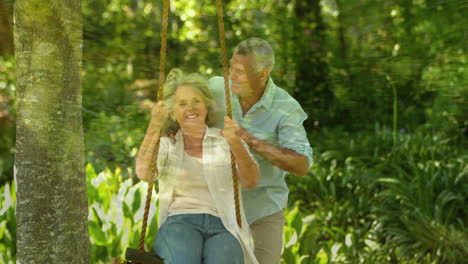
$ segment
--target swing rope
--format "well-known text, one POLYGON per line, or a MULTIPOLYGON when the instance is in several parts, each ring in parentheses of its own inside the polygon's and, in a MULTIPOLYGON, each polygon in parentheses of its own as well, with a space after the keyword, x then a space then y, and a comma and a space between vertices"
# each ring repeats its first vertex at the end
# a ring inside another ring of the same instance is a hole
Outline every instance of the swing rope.
MULTIPOLYGON (((164 99, 163 89, 164 85, 165 74, 166 54, 167 34, 168 18, 169 0, 163 0, 163 13, 162 26, 161 37, 160 60, 159 83, 157 93, 157 97, 158 101, 164 99)), ((152 193, 154 182, 150 181, 148 184, 147 194, 146 199, 143 220, 141 234, 140 238, 138 251, 140 254, 144 252, 144 245, 147 226, 147 223, 152 193)), ((155 149, 154 160, 157 160, 157 155, 159 148, 159 139, 155 149)), ((154 176, 156 165, 152 172, 154 176)))
MULTIPOLYGON (((225 41, 225 37, 223 17, 223 11, 222 0, 216 0, 217 11, 218 15, 218 21, 220 44, 221 48, 224 79, 225 98, 226 102, 227 112, 228 117, 232 119, 232 110, 230 96, 228 74, 228 68, 226 46, 225 41)), ((231 151, 231 163, 232 175, 234 194, 234 198, 237 222, 239 227, 242 227, 241 220, 239 200, 239 187, 237 174, 236 163, 234 157, 231 151)))
POLYGON ((157 96, 158 100, 159 101, 164 99, 163 90, 165 75, 166 54, 167 34, 168 20, 169 0, 163 0, 163 16, 162 27, 161 38, 160 59, 160 68, 159 77, 158 98, 157 96))
MULTIPOLYGON (((222 58, 224 77, 224 85, 226 97, 227 115, 232 119, 232 110, 229 89, 227 60, 225 38, 223 18, 223 13, 222 0, 216 0, 218 15, 218 19, 220 42, 222 54, 222 58)), ((166 53, 167 35, 168 18, 169 0, 163 0, 163 15, 161 37, 160 62, 159 83, 157 92, 159 101, 164 99, 163 90, 165 74, 166 53)), ((144 244, 147 226, 147 223, 153 187, 154 184, 152 180, 148 185, 147 193, 144 212, 142 227, 138 250, 139 254, 144 252, 144 244)), ((235 203, 236 217, 239 227, 242 227, 241 223, 239 199, 239 184, 238 182, 236 165, 234 157, 231 152, 231 164, 235 203)), ((153 160, 157 160, 157 155, 159 148, 159 140, 156 146, 153 160)), ((155 173, 156 165, 152 172, 155 173)))

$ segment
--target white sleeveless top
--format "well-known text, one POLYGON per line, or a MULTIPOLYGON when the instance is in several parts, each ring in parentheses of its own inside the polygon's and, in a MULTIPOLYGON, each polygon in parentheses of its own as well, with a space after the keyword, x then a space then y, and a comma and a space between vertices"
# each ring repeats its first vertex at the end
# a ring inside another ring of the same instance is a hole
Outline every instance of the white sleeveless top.
MULTIPOLYGON (((172 176, 176 178, 176 183, 173 195, 173 201, 168 210, 168 216, 183 214, 208 214, 219 217, 219 215, 215 206, 204 175, 203 172, 203 162, 201 158, 195 157, 188 154, 184 151, 181 169, 180 173, 172 176)), ((206 175, 209 177, 214 177, 214 175, 206 175)))

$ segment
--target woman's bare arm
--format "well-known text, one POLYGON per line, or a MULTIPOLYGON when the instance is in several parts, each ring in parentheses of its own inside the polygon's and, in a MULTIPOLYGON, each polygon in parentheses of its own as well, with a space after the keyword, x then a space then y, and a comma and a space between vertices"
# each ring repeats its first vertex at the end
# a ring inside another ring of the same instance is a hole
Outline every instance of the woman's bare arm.
POLYGON ((158 151, 157 147, 160 137, 161 129, 166 120, 168 116, 168 112, 164 102, 160 101, 153 107, 151 120, 146 132, 144 139, 140 147, 137 155, 136 164, 136 173, 138 177, 142 180, 150 182, 154 180, 157 176, 157 172, 156 168, 157 164, 157 160, 155 158, 157 150, 158 151))

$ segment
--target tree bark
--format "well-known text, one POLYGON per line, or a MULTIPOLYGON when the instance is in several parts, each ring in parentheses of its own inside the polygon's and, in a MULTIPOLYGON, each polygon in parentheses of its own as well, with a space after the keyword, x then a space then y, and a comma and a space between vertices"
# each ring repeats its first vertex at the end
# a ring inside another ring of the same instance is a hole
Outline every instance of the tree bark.
POLYGON ((293 96, 298 99, 305 111, 309 113, 309 117, 304 123, 305 127, 309 129, 319 125, 327 124, 331 118, 329 115, 329 107, 334 96, 328 81, 328 65, 326 57, 325 38, 325 24, 322 18, 320 0, 296 0, 294 11, 296 18, 296 30, 297 34, 295 42, 296 44, 296 92, 293 96))
MULTIPOLYGON (((338 24, 338 30, 339 50, 339 54, 341 58, 342 66, 346 72, 348 77, 351 73, 350 68, 348 62, 348 48, 346 44, 345 35, 345 28, 344 13, 343 15, 344 10, 342 0, 336 0, 336 4, 338 12, 337 22, 338 24)), ((349 85, 352 86, 352 84, 349 85)))
POLYGON ((25 264, 46 263, 89 263, 89 241, 87 225, 88 209, 87 205, 81 101, 81 82, 80 73, 82 53, 82 35, 81 2, 77 0, 17 0, 14 7, 15 25, 15 54, 17 66, 17 103, 18 107, 15 170, 17 185, 17 263, 25 264))

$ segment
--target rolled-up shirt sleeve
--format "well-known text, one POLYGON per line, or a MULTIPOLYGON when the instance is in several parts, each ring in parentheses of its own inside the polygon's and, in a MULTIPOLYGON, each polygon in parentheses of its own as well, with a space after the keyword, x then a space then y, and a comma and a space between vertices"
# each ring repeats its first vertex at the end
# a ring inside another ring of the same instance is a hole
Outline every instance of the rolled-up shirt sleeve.
POLYGON ((170 139, 166 137, 160 137, 159 149, 158 150, 157 162, 158 178, 160 177, 158 176, 163 176, 165 173, 167 168, 166 168, 168 156, 168 151, 170 139))
POLYGON ((308 159, 309 168, 312 164, 313 160, 313 151, 308 140, 307 135, 303 123, 308 117, 306 113, 299 107, 298 107, 282 118, 279 123, 278 132, 278 138, 280 147, 292 150, 299 154, 303 155, 308 159))

